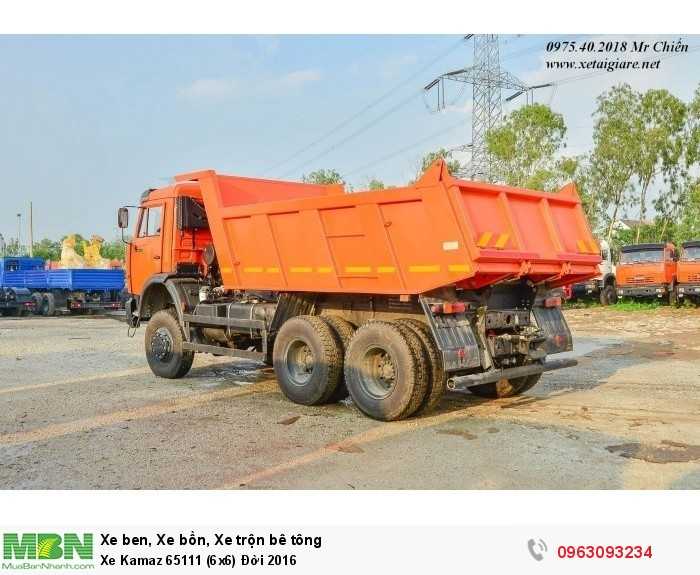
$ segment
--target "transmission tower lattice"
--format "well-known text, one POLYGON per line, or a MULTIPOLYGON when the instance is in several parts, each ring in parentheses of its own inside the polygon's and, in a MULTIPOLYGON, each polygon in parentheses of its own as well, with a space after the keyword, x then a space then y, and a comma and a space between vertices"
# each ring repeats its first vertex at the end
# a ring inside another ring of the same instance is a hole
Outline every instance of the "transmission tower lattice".
POLYGON ((445 109, 445 82, 450 81, 471 84, 473 88, 472 137, 471 143, 454 149, 461 151, 471 150, 471 161, 464 175, 478 180, 493 181, 495 176, 493 167, 486 145, 486 134, 499 124, 502 114, 502 105, 501 90, 514 90, 517 95, 527 92, 530 88, 512 74, 500 68, 498 35, 490 34, 482 35, 468 35, 464 39, 473 39, 474 59, 472 66, 443 74, 424 87, 427 93, 437 86, 437 110, 445 109))

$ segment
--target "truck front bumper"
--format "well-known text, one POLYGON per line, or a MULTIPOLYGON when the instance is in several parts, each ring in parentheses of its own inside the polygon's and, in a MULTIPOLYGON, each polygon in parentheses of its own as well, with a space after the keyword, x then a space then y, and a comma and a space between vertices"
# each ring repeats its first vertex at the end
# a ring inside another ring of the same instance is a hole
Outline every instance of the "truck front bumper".
POLYGON ((634 286, 624 287, 618 286, 617 291, 618 297, 661 297, 668 294, 668 288, 663 285, 649 285, 645 286, 634 286))
POLYGON ((678 284, 677 289, 678 298, 682 298, 687 296, 700 297, 700 284, 678 284))
POLYGON ((469 387, 482 384, 495 382, 504 379, 511 379, 533 375, 564 368, 576 366, 578 363, 576 359, 571 358, 546 361, 543 363, 535 363, 528 365, 505 369, 497 369, 475 374, 456 376, 449 378, 447 382, 447 388, 451 391, 467 391, 469 387))
POLYGON ((599 288, 596 282, 581 282, 583 283, 574 284, 572 287, 572 296, 580 298, 585 297, 592 294, 597 291, 599 288))

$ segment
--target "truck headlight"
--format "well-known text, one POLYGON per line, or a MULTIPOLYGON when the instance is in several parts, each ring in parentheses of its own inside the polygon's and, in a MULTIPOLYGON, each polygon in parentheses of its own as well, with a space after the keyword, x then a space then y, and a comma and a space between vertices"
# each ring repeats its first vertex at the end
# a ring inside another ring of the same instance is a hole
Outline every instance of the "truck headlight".
POLYGON ((656 288, 656 292, 659 293, 663 293, 663 289, 661 288, 656 288))
POLYGON ((679 287, 681 288, 678 288, 679 293, 684 293, 684 291, 685 291, 683 287, 679 287))

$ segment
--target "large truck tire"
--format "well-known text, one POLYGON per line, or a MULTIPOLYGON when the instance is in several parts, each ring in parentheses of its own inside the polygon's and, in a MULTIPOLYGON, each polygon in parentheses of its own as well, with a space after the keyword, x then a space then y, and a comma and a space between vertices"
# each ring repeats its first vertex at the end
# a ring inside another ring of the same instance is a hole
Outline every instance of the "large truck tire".
POLYGON ((191 368, 194 357, 194 351, 183 350, 184 335, 174 309, 165 309, 155 313, 148 322, 145 332, 145 347, 147 360, 150 368, 156 376, 171 379, 176 379, 185 376, 191 368))
POLYGON ((606 306, 615 304, 617 301, 617 292, 614 286, 610 285, 606 285, 601 289, 599 298, 601 305, 606 306))
POLYGON ((447 379, 442 360, 441 354, 433 337, 429 327, 423 322, 414 318, 402 318, 396 321, 405 325, 412 329, 419 338, 428 357, 428 384, 425 397, 415 413, 418 414, 428 413, 437 407, 446 390, 446 383, 447 379))
POLYGON ((496 382, 488 383, 469 387, 469 391, 475 395, 485 398, 492 399, 511 397, 521 394, 535 386, 539 381, 542 374, 535 374, 533 375, 511 379, 503 379, 496 382))
POLYGON ((327 322, 319 317, 306 315, 293 317, 284 323, 276 336, 273 351, 273 365, 280 388, 287 398, 296 403, 304 405, 317 405, 329 402, 341 381, 343 360, 342 342, 327 322))
POLYGON ((679 306, 679 299, 675 282, 670 285, 669 289, 668 300, 669 305, 677 307, 679 306))
POLYGON ((370 321, 358 328, 349 345, 345 359, 345 381, 352 400, 359 409, 371 418, 383 421, 392 421, 408 417, 416 411, 425 397, 428 381, 427 358, 420 341, 415 333, 404 325, 382 321, 370 321))
POLYGON ((40 312, 42 316, 54 316, 56 312, 55 301, 54 293, 48 292, 42 295, 42 300, 40 312))
MULTIPOLYGON (((348 348, 349 343, 357 329, 352 323, 337 315, 326 315, 321 317, 331 328, 340 340, 342 345, 343 361, 348 348)), ((339 384, 330 399, 331 402, 338 402, 348 397, 349 393, 346 386, 343 375, 339 384)))
POLYGON ((41 309, 43 301, 43 297, 41 293, 37 292, 33 292, 31 297, 34 303, 34 314, 36 315, 40 315, 41 313, 41 309))

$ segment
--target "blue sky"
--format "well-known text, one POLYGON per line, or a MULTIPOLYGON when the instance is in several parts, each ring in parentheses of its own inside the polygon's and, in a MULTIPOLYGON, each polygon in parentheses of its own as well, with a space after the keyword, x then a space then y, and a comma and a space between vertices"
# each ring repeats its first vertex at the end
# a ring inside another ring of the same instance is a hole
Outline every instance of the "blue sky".
MULTIPOLYGON (((205 167, 242 175, 296 178, 319 167, 336 168, 355 188, 362 188, 374 176, 390 184, 402 184, 412 177, 421 154, 441 146, 448 147, 470 142, 470 89, 444 113, 432 114, 419 89, 439 73, 471 64, 472 44, 459 45, 459 36, 283 36, 279 37, 203 36, 0 37, 0 106, 2 110, 0 148, 4 184, 0 231, 7 239, 16 235, 16 212, 26 212, 30 198, 35 205, 35 237, 58 237, 71 232, 116 237, 115 212, 120 205, 136 202, 143 188, 163 185, 175 174, 205 167), (392 95, 329 138, 283 166, 276 165, 395 86, 404 82, 392 95), (362 132, 318 159, 313 158, 364 127, 362 132), (384 162, 375 162, 408 147, 384 162)), ((687 100, 700 80, 700 52, 663 60, 659 73, 612 73, 540 91, 536 98, 564 114, 569 130, 568 153, 583 153, 589 145, 595 96, 623 79, 639 89, 665 87, 687 100)), ((545 36, 501 36, 502 65, 530 84, 573 76, 572 72, 546 72, 543 65, 545 36)), ((691 47, 700 44, 699 37, 686 37, 691 47)), ((505 105, 505 112, 520 104, 505 105)))

